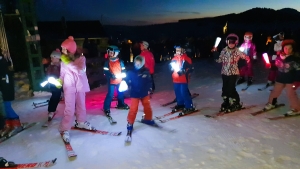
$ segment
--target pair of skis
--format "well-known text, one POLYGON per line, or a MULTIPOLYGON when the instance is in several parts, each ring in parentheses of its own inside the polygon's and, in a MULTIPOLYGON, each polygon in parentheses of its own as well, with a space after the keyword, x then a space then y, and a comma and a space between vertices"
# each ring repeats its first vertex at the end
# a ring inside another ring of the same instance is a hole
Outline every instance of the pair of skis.
POLYGON ((55 159, 47 161, 41 162, 27 163, 13 164, 8 167, 2 168, 0 166, 0 169, 22 169, 33 168, 46 167, 50 167, 54 165, 57 159, 55 157, 55 159))
MULTIPOLYGON (((91 132, 96 134, 107 135, 113 136, 117 136, 121 135, 122 132, 111 132, 100 130, 90 130, 74 127, 70 128, 73 130, 78 130, 82 131, 91 132)), ((72 158, 77 157, 77 155, 73 149, 70 142, 66 142, 63 140, 64 144, 66 149, 68 158, 72 158)), ((61 134, 62 140, 63 138, 63 136, 61 132, 61 134)))
MULTIPOLYGON (((176 99, 170 102, 167 102, 167 103, 160 105, 164 107, 165 107, 169 105, 173 104, 177 102, 176 99)), ((196 97, 200 95, 197 93, 193 93, 191 96, 192 99, 196 98, 196 97)))
MULTIPOLYGON (((293 117, 300 116, 300 112, 299 114, 295 114, 291 115, 286 113, 284 114, 273 117, 268 117, 269 120, 277 120, 287 118, 293 117)), ((281 107, 285 106, 285 104, 276 104, 274 108, 268 109, 270 110, 263 109, 259 111, 252 113, 250 114, 254 116, 267 112, 278 108, 281 107)))
POLYGON ((49 100, 45 100, 47 101, 37 103, 33 102, 32 106, 34 106, 34 110, 36 108, 47 106, 49 102, 49 100))
POLYGON ((240 109, 235 111, 229 112, 219 112, 207 115, 203 115, 206 117, 210 118, 214 118, 228 114, 232 113, 237 112, 248 109, 249 109, 257 106, 254 105, 250 105, 250 106, 243 107, 240 109))
MULTIPOLYGON (((140 120, 138 120, 134 122, 137 122, 142 123, 147 125, 158 129, 164 131, 171 133, 177 132, 176 131, 176 129, 170 128, 165 127, 157 124, 155 122, 153 125, 145 123, 140 120)), ((127 133, 125 140, 126 143, 131 143, 132 139, 132 131, 134 130, 128 130, 127 133)))
POLYGON ((185 116, 190 115, 194 113, 201 111, 197 109, 194 111, 190 113, 186 114, 185 115, 182 111, 181 113, 180 110, 176 111, 172 111, 163 115, 159 116, 155 116, 156 120, 158 120, 162 123, 163 123, 173 120, 184 117, 185 116), (177 113, 180 112, 178 115, 170 118, 164 119, 163 118, 170 116, 176 113, 177 113))

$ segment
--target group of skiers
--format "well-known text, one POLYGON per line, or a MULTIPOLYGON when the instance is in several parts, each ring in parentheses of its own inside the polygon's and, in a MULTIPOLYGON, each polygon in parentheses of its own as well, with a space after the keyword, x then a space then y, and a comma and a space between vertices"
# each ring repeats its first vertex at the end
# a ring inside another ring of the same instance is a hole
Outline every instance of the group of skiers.
MULTIPOLYGON (((127 71, 122 60, 119 59, 120 49, 116 46, 109 46, 107 49, 107 59, 103 67, 105 76, 107 77, 108 89, 103 108, 104 114, 111 119, 110 112, 111 104, 115 90, 117 89, 117 95, 118 103, 116 108, 121 109, 129 110, 127 120, 127 129, 130 136, 132 131, 138 109, 139 101, 141 101, 144 108, 145 114, 140 122, 151 125, 155 125, 155 121, 152 118, 152 111, 150 103, 150 95, 155 91, 154 79, 153 79, 155 63, 153 55, 148 49, 150 45, 145 40, 140 43, 141 54, 134 58, 134 69, 127 71), (123 91, 118 90, 125 79, 130 89, 131 104, 129 107, 124 101, 123 91)), ((96 130, 86 119, 85 93, 90 91, 88 80, 86 74, 86 60, 76 43, 73 37, 69 36, 61 45, 62 50, 56 50, 51 53, 51 64, 47 69, 47 76, 56 78, 57 83, 50 85, 52 95, 49 102, 48 111, 48 120, 52 121, 61 96, 61 92, 64 92, 65 107, 63 118, 60 125, 59 130, 64 141, 70 143, 70 136, 69 132, 73 124, 73 116, 76 116, 75 127, 87 130, 96 130)), ((238 49, 239 37, 235 34, 229 34, 226 39, 226 46, 215 59, 217 63, 222 63, 222 68, 221 72, 223 81, 222 92, 223 103, 221 105, 220 111, 225 113, 239 110, 243 107, 240 101, 239 95, 236 89, 236 85, 247 81, 247 85, 251 85, 253 81, 253 63, 257 56, 255 44, 252 42, 253 34, 247 31, 244 36, 244 43, 238 49)), ((274 88, 269 97, 268 103, 264 109, 271 109, 275 107, 279 96, 285 87, 287 90, 288 96, 291 107, 289 114, 299 113, 300 109, 299 101, 296 93, 293 87, 294 82, 299 81, 296 74, 300 67, 299 57, 295 55, 295 42, 292 40, 283 40, 284 34, 280 33, 276 38, 277 42, 274 47, 275 54, 270 59, 272 64, 266 87, 275 82, 274 88)), ((190 92, 188 88, 189 78, 193 70, 192 61, 187 55, 182 45, 176 45, 174 56, 170 63, 170 69, 172 73, 173 85, 177 103, 172 112, 181 111, 181 115, 189 114, 197 111, 193 104, 190 92)), ((14 98, 6 87, 13 86, 12 74, 10 68, 9 62, 3 53, 0 59, 1 79, 0 88, 2 92, 3 104, 1 103, 2 112, 7 112, 1 114, 0 119, 5 121, 4 129, 1 130, 1 136, 8 133, 12 134, 22 129, 18 115, 14 112, 11 106, 11 102, 14 98)), ((213 48, 211 52, 217 52, 217 48, 213 48)))
MULTIPOLYGON (((253 34, 250 32, 246 32, 244 36, 244 42, 239 49, 238 47, 239 39, 236 34, 229 34, 226 39, 227 46, 222 50, 216 61, 222 64, 222 71, 221 71, 223 82, 222 93, 223 101, 220 111, 229 112, 235 111, 241 109, 242 107, 238 93, 235 88, 236 84, 240 84, 245 82, 246 77, 248 78, 247 83, 248 86, 252 84, 253 74, 253 69, 252 64, 256 58, 256 49, 255 45, 252 41, 253 34), (247 63, 240 64, 240 59, 244 59, 247 63)), ((268 81, 265 87, 266 88, 272 84, 274 84, 274 88, 269 97, 268 102, 264 109, 265 110, 269 110, 276 107, 278 98, 285 87, 290 104, 291 110, 286 113, 288 115, 300 114, 300 106, 298 97, 295 89, 295 84, 299 84, 300 58, 296 52, 296 44, 294 40, 289 39, 284 40, 284 33, 282 32, 274 36, 276 42, 274 45, 274 55, 270 56, 269 60, 271 60, 271 66, 268 78, 268 81)), ((212 52, 217 52, 217 48, 213 47, 212 52)))

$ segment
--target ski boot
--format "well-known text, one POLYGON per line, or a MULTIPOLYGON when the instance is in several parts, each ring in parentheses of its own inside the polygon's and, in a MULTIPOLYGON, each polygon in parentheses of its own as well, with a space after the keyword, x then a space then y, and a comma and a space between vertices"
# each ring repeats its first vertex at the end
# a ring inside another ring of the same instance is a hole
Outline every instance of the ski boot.
POLYGON ((176 105, 172 110, 173 113, 184 109, 186 107, 183 105, 176 105))
POLYGON ((221 105, 220 111, 218 112, 223 112, 227 110, 230 105, 229 102, 229 98, 227 96, 223 96, 223 103, 221 105))
POLYGON ((128 123, 127 126, 127 133, 125 142, 131 142, 132 138, 131 139, 133 128, 133 124, 128 123))
POLYGON ((276 107, 277 102, 277 98, 273 98, 272 103, 267 103, 267 104, 264 108, 263 110, 265 111, 270 110, 276 107))
POLYGON ((148 120, 142 119, 141 122, 142 123, 153 126, 157 125, 156 124, 154 120, 148 120))
POLYGON ((237 85, 241 84, 245 82, 245 78, 244 77, 240 77, 237 82, 237 85))
POLYGON ((298 111, 293 109, 289 111, 286 113, 286 114, 290 116, 299 115, 300 113, 300 111, 298 111))
POLYGON ((12 128, 9 133, 8 135, 9 137, 16 134, 21 131, 23 130, 23 128, 19 119, 13 119, 12 122, 12 128))
POLYGON ((104 110, 105 115, 108 117, 110 117, 110 110, 104 110))
POLYGON ((10 168, 17 167, 17 164, 13 163, 15 162, 8 161, 2 157, 0 157, 0 168, 10 168))
POLYGON ((126 104, 122 105, 117 105, 116 109, 117 107, 117 109, 128 110, 129 108, 130 107, 126 104))
POLYGON ((180 114, 179 112, 179 116, 182 116, 193 113, 194 112, 198 110, 193 107, 191 108, 186 108, 188 109, 185 108, 180 114))
POLYGON ((82 122, 77 122, 77 120, 75 120, 75 127, 86 130, 96 130, 88 121, 82 122))
POLYGON ((226 111, 224 112, 227 113, 228 113, 240 110, 242 109, 242 104, 236 101, 236 99, 231 99, 230 97, 229 101, 230 105, 226 111))
POLYGON ((253 77, 248 77, 247 86, 250 86, 253 82, 253 77))
POLYGON ((61 132, 62 139, 65 141, 63 142, 70 143, 70 135, 68 131, 63 131, 64 132, 61 132))

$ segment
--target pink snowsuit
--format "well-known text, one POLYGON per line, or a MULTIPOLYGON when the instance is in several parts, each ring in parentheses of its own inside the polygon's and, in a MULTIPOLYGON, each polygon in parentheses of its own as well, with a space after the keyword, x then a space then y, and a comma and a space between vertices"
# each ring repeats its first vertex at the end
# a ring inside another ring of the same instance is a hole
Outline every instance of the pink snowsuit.
POLYGON ((244 48, 243 54, 244 52, 248 57, 249 55, 249 57, 251 61, 244 66, 240 68, 240 76, 243 77, 247 76, 249 77, 253 77, 253 73, 252 60, 257 58, 254 58, 252 57, 254 56, 256 57, 256 47, 254 43, 250 41, 249 43, 245 42, 240 46, 244 48))
POLYGON ((86 120, 86 113, 85 96, 86 92, 89 92, 90 90, 85 70, 86 70, 86 60, 84 56, 82 56, 77 59, 69 64, 61 63, 61 67, 60 78, 63 82, 63 86, 65 101, 65 106, 64 115, 60 125, 60 131, 65 131, 70 130, 73 123, 73 118, 75 112, 76 120, 79 122, 85 122, 86 120))

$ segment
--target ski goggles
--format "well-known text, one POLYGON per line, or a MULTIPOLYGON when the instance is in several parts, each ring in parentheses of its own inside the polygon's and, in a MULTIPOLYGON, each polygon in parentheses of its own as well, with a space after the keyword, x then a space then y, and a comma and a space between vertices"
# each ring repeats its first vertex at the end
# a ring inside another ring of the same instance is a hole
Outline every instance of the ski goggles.
POLYGON ((227 44, 236 44, 236 40, 230 39, 226 41, 229 43, 227 44))
POLYGON ((245 39, 252 39, 252 36, 244 36, 245 39))

